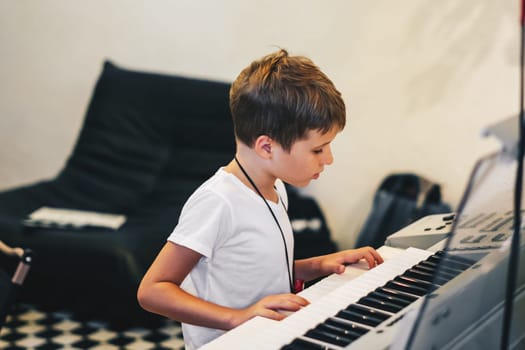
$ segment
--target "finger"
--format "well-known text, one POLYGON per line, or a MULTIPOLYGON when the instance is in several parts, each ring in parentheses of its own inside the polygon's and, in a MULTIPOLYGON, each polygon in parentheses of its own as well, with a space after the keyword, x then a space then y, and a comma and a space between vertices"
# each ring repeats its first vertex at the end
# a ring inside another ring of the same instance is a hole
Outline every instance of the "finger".
POLYGON ((375 250, 372 250, 372 254, 373 254, 375 259, 378 265, 379 264, 380 264, 384 262, 384 260, 380 254, 375 250))
POLYGON ((342 263, 344 264, 340 264, 334 265, 333 269, 333 273, 340 274, 344 273, 347 265, 349 265, 349 263, 342 263))
POLYGON ((376 263, 375 259, 371 253, 368 252, 364 254, 363 259, 365 259, 370 269, 376 266, 376 263))
POLYGON ((362 259, 366 259, 367 249, 360 248, 360 249, 355 250, 351 251, 347 251, 349 252, 343 256, 343 264, 345 265, 349 265, 357 263, 362 259))
POLYGON ((383 262, 383 260, 379 254, 374 251, 376 250, 369 250, 363 258, 367 261, 369 268, 372 268, 383 262))
POLYGON ((277 312, 277 311, 270 309, 263 309, 260 313, 259 315, 266 318, 279 321, 284 319, 287 316, 285 314, 277 312))
POLYGON ((306 299, 298 295, 289 293, 284 295, 286 299, 292 302, 302 306, 305 306, 309 304, 309 301, 306 299))
POLYGON ((292 294, 282 294, 284 295, 279 295, 269 299, 265 304, 265 307, 275 310, 280 309, 284 310, 295 311, 309 304, 307 300, 299 296, 292 294))
POLYGON ((372 255, 375 260, 377 264, 383 263, 384 261, 380 254, 374 248, 370 247, 366 247, 367 251, 372 255))
POLYGON ((361 248, 364 254, 367 254, 362 257, 366 259, 368 263, 370 268, 375 266, 384 262, 384 261, 380 254, 373 248, 369 246, 361 248))
POLYGON ((293 311, 297 311, 304 307, 303 305, 298 304, 291 301, 286 301, 282 303, 281 303, 278 309, 278 310, 293 311))

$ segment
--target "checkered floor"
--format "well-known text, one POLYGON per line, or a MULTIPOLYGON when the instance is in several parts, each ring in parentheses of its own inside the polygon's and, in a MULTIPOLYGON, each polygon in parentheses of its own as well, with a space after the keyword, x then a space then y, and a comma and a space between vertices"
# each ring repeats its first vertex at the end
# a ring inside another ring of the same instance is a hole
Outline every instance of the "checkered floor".
POLYGON ((108 324, 103 321, 79 319, 70 313, 62 311, 52 312, 45 312, 29 305, 17 305, 16 309, 8 318, 0 333, 0 349, 7 350, 50 350, 61 349, 76 350, 80 349, 101 350, 162 350, 166 349, 184 350, 180 326, 177 322, 167 320, 161 322, 160 326, 151 329, 139 327, 124 329, 120 327, 108 324))

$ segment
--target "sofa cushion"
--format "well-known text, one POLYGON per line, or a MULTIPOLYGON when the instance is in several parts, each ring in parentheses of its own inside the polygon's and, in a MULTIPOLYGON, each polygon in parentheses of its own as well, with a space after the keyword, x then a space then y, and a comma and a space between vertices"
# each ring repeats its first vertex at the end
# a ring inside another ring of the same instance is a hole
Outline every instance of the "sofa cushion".
POLYGON ((170 155, 169 144, 160 131, 162 127, 159 120, 149 113, 148 108, 142 101, 142 81, 148 77, 142 76, 133 80, 126 79, 132 72, 117 67, 110 62, 106 62, 89 105, 85 121, 77 143, 63 170, 57 178, 56 185, 74 208, 117 212, 126 212, 137 206, 144 195, 151 192, 159 173, 166 163, 170 155))

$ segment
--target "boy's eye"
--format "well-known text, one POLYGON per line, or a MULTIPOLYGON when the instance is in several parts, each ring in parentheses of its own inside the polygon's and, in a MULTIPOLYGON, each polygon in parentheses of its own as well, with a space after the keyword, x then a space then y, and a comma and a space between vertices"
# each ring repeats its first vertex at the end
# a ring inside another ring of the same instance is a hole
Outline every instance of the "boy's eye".
POLYGON ((317 150, 313 150, 314 155, 315 154, 319 154, 322 153, 323 150, 321 149, 315 149, 317 150))

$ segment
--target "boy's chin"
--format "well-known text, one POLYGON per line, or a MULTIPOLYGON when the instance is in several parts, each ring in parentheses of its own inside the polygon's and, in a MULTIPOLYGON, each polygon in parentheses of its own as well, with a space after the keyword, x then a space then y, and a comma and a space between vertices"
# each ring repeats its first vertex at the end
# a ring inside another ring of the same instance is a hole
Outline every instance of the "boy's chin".
POLYGON ((289 184, 295 187, 299 188, 303 188, 309 185, 312 180, 310 178, 309 180, 298 182, 289 182, 289 184))

